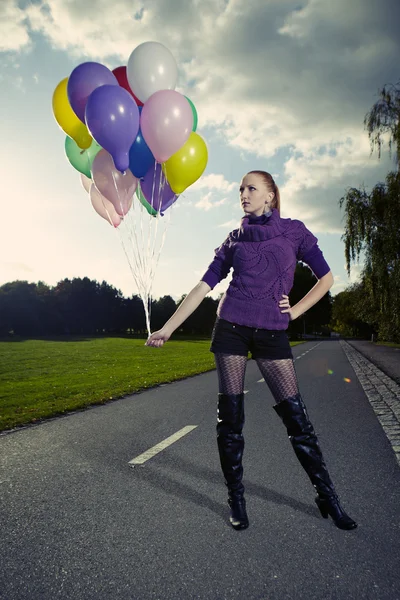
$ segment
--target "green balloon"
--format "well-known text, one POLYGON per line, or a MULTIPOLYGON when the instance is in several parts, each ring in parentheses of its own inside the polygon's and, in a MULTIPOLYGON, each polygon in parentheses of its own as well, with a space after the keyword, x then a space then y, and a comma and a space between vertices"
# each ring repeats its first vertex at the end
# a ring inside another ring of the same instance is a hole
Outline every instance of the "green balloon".
POLYGON ((193 117, 193 126, 192 131, 196 132, 198 122, 198 118, 197 111, 192 101, 186 96, 185 97, 188 101, 192 109, 193 117))
POLYGON ((148 213, 152 216, 156 216, 157 215, 157 211, 148 203, 141 191, 140 186, 138 186, 136 190, 136 194, 139 200, 146 209, 148 213))
POLYGON ((67 136, 65 142, 65 153, 70 163, 76 170, 90 178, 91 178, 91 169, 94 158, 102 148, 95 140, 92 141, 91 146, 87 149, 83 150, 78 146, 74 140, 67 136))

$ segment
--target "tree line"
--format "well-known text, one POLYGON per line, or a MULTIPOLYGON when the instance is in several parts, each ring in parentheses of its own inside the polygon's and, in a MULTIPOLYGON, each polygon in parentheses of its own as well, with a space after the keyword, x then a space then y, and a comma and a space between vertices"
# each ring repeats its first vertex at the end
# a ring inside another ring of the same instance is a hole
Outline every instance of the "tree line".
MULTIPOLYGON (((136 294, 128 298, 124 297, 121 291, 104 281, 100 283, 86 278, 62 279, 53 288, 42 282, 13 281, 0 286, 0 337, 16 336, 29 337, 36 336, 128 334, 129 335, 146 336, 145 314, 142 300, 136 294)), ((302 317, 290 323, 288 333, 294 337, 303 333, 321 333, 329 336, 332 311, 332 298, 329 291, 323 298, 302 317)), ((207 296, 197 309, 181 326, 177 334, 200 336, 210 336, 215 320, 219 300, 207 296)), ((168 295, 151 301, 151 331, 159 329, 170 317, 185 297, 185 294, 177 301, 168 295)), ((317 280, 311 269, 299 262, 296 268, 293 288, 290 294, 291 305, 297 303, 315 284, 317 280)))

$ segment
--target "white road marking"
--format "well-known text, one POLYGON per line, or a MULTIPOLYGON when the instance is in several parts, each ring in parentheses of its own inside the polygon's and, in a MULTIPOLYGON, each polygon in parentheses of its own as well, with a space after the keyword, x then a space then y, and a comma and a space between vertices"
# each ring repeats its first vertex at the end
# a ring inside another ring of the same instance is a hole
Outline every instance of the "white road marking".
POLYGON ((154 456, 196 428, 197 428, 197 424, 196 426, 188 426, 184 427, 158 444, 149 449, 145 452, 130 460, 128 464, 135 465, 141 465, 154 456))

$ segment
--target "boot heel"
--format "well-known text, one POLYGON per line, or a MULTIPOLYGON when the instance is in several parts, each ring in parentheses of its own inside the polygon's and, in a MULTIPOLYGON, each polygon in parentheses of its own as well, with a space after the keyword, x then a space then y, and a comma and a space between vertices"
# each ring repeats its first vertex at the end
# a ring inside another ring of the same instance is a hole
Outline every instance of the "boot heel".
POLYGON ((323 518, 327 519, 329 516, 329 514, 326 503, 319 498, 316 498, 315 501, 318 507, 323 518))
POLYGON ((249 522, 246 509, 246 502, 243 496, 239 497, 232 497, 228 498, 228 504, 231 510, 230 515, 230 522, 233 528, 237 530, 245 529, 249 526, 249 522))
POLYGON ((324 518, 328 518, 328 514, 332 518, 336 526, 341 529, 345 530, 349 530, 357 528, 357 523, 347 515, 341 506, 339 500, 337 496, 332 496, 326 499, 316 498, 315 501, 321 513, 324 518))

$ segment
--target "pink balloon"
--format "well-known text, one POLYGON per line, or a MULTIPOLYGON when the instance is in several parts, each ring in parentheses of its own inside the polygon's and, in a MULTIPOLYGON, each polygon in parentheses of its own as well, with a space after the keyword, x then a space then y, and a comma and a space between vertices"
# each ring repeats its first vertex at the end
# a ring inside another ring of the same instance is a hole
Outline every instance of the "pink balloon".
POLYGON ((138 181, 129 169, 124 173, 121 173, 115 166, 112 156, 106 150, 102 149, 98 153, 93 161, 91 170, 94 184, 99 191, 114 207, 116 212, 121 216, 126 215, 132 205, 133 197, 137 187, 138 181))
POLYGON ((140 119, 140 124, 143 137, 157 161, 161 163, 166 161, 182 147, 189 137, 193 127, 193 113, 190 105, 185 96, 174 90, 160 90, 150 96, 143 106, 140 119))
POLYGON ((121 217, 117 213, 112 203, 108 201, 105 197, 103 197, 97 189, 94 183, 92 183, 89 194, 93 207, 97 213, 111 224, 115 228, 119 226, 121 222, 121 217))
POLYGON ((82 173, 81 172, 80 177, 81 183, 87 193, 89 193, 92 182, 93 181, 84 174, 82 173))

